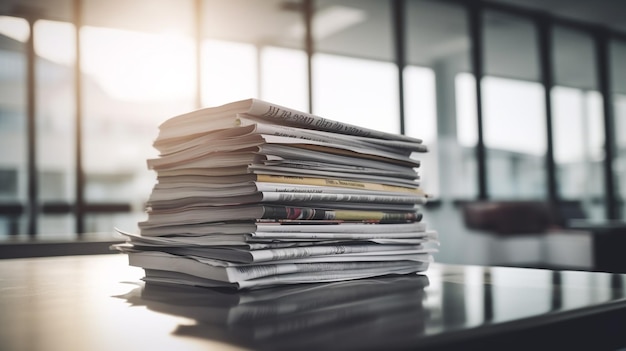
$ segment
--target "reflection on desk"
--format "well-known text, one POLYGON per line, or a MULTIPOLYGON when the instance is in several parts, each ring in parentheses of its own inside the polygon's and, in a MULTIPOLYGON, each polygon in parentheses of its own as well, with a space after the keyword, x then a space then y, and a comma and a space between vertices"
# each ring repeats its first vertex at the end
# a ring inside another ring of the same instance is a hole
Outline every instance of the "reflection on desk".
POLYGON ((434 265, 423 275, 401 276, 325 284, 301 285, 239 292, 199 288, 147 285, 139 281, 144 272, 137 268, 128 266, 125 255, 106 255, 0 260, 0 344, 3 350, 150 350, 261 349, 281 350, 322 349, 478 349, 545 348, 547 344, 560 348, 616 349, 625 346, 626 304, 624 289, 625 276, 617 274, 493 267, 434 265))
POLYGON ((180 335, 210 338, 251 348, 291 350, 301 349, 304 340, 308 349, 328 349, 329 345, 338 349, 355 348, 359 349, 372 348, 378 349, 409 345, 415 342, 423 332, 427 313, 423 307, 424 289, 428 284, 428 277, 421 275, 412 275, 404 277, 394 277, 265 289, 245 292, 237 292, 185 287, 166 287, 148 284, 143 288, 136 289, 127 296, 128 301, 135 305, 144 305, 152 310, 192 318, 197 324, 179 326, 173 334, 180 335))

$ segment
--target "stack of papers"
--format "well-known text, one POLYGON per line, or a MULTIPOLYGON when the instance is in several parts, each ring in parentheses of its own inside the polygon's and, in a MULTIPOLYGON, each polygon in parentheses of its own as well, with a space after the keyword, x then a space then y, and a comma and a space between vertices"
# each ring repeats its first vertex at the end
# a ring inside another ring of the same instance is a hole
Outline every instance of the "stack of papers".
POLYGON ((393 274, 409 274, 426 270, 434 252, 438 237, 422 220, 420 208, 429 198, 419 186, 419 154, 428 150, 421 140, 345 124, 255 99, 250 99, 199 110, 171 118, 162 124, 154 146, 160 153, 158 158, 148 160, 148 167, 156 172, 157 180, 147 204, 148 219, 139 224, 141 234, 120 232, 128 237, 127 243, 115 247, 128 254, 130 264, 144 268, 147 282, 215 287, 255 288, 286 284, 338 281, 393 274))

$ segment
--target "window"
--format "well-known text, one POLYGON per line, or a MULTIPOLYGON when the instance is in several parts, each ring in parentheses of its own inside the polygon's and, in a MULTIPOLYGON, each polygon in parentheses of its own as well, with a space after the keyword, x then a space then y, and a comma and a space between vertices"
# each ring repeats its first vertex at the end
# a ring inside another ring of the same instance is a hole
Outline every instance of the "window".
POLYGON ((461 72, 457 74, 455 78, 455 107, 456 117, 455 121, 456 129, 456 138, 448 141, 448 144, 457 146, 452 151, 450 155, 456 161, 451 163, 462 166, 455 174, 462 174, 464 177, 457 177, 453 184, 461 185, 456 193, 462 198, 472 199, 477 197, 478 189, 477 161, 475 155, 475 151, 478 141, 478 128, 476 82, 473 74, 461 72))
MULTIPOLYGON (((458 117, 469 110, 457 104, 455 76, 470 69, 469 60, 470 41, 468 35, 467 15, 464 7, 432 1, 413 0, 406 3, 406 36, 407 66, 404 72, 405 129, 407 134, 424 139, 430 150, 423 158, 422 181, 424 189, 437 197, 455 199, 475 196, 477 180, 473 145, 460 145, 456 135, 466 130, 457 123, 458 117), (439 172, 445 168, 446 172, 439 172)), ((468 125, 476 124, 475 117, 468 125)))
POLYGON ((295 2, 291 5, 275 0, 261 2, 252 0, 223 1, 219 0, 203 0, 202 5, 203 10, 202 43, 202 104, 207 107, 247 98, 262 98, 291 108, 308 111, 307 72, 306 54, 303 49, 304 41, 304 28, 302 10, 295 2))
POLYGON ((17 232, 26 231, 25 221, 26 217, 21 215, 24 204, 28 202, 27 183, 28 176, 27 161, 28 146, 27 135, 27 47, 26 43, 30 36, 30 29, 27 21, 20 18, 5 16, 0 16, 0 40, 3 44, 0 49, 0 150, 11 150, 11 152, 0 152, 0 175, 2 186, 0 194, 0 205, 3 209, 0 219, 0 234, 8 234, 17 232))
POLYGON ((124 1, 86 2, 84 6, 84 25, 80 33, 83 100, 83 154, 82 161, 86 182, 84 190, 86 203, 95 204, 131 204, 134 213, 120 215, 104 214, 91 214, 84 229, 88 232, 111 231, 115 225, 132 230, 143 217, 144 204, 154 184, 154 174, 146 168, 145 159, 157 156, 151 144, 158 132, 157 126, 166 119, 194 108, 196 99, 196 54, 192 33, 193 15, 193 1, 160 0, 156 3, 129 3, 124 1), (112 216, 117 218, 117 223, 113 223, 112 216))
POLYGON ((396 133, 400 133, 400 120, 398 104, 398 71, 393 56, 391 25, 391 10, 388 1, 317 1, 312 26, 315 52, 312 59, 313 89, 313 113, 329 118, 369 128, 396 133))
POLYGON ((301 111, 308 111, 307 76, 307 58, 305 52, 299 49, 284 48, 275 46, 266 46, 261 51, 261 70, 260 74, 261 80, 261 98, 265 100, 301 111))
POLYGON ((615 158, 613 163, 616 185, 616 190, 619 194, 618 199, 621 203, 622 218, 626 218, 626 206, 623 205, 626 200, 626 41, 610 41, 609 49, 610 55, 611 81, 612 85, 611 88, 613 95, 613 114, 615 122, 614 134, 616 147, 615 158))
POLYGON ((313 98, 314 103, 313 110, 315 114, 340 121, 382 131, 396 133, 400 133, 400 122, 397 96, 398 92, 397 67, 391 63, 318 53, 314 55, 313 67, 314 75, 313 98), (367 78, 363 73, 367 71, 367 78))
POLYGON ((484 15, 485 69, 486 77, 482 80, 483 104, 483 128, 487 159, 488 195, 493 198, 516 199, 546 199, 546 186, 545 155, 547 146, 544 89, 539 82, 538 53, 535 26, 528 20, 493 11, 486 11, 484 15))
POLYGON ((414 66, 408 66, 404 68, 405 122, 405 134, 421 139, 428 148, 428 152, 424 154, 417 154, 415 157, 419 159, 421 164, 419 169, 420 185, 428 194, 434 198, 440 198, 441 194, 438 152, 437 120, 435 84, 435 79, 434 72, 429 68, 414 66))
MULTIPOLYGON (((75 85, 76 39, 75 27, 71 23, 57 21, 39 20, 34 23, 34 42, 36 58, 35 76, 36 86, 35 92, 36 104, 36 161, 38 176, 38 203, 48 206, 61 206, 68 209, 67 204, 75 202, 76 132, 76 89, 75 85)), ((52 213, 39 214, 38 232, 45 235, 50 234, 69 236, 75 230, 72 213, 60 213, 53 209, 52 213)))
POLYGON ((257 48, 252 44, 205 39, 203 43, 202 50, 202 89, 203 93, 202 102, 204 106, 215 106, 234 101, 254 97, 259 97, 258 90, 258 76, 259 78, 257 48))
POLYGON ((604 126, 602 104, 602 98, 598 91, 596 75, 594 45, 590 35, 564 27, 555 27, 553 31, 553 51, 555 86, 551 92, 554 152, 559 196, 566 200, 580 200, 588 217, 602 219, 604 201, 597 201, 603 198, 604 170, 604 126))
POLYGON ((197 108, 253 97, 354 124, 393 133, 404 133, 424 140, 431 152, 417 156, 423 161, 420 172, 422 188, 443 202, 479 197, 479 156, 485 151, 487 196, 493 199, 546 199, 550 167, 545 167, 548 146, 545 93, 540 68, 536 20, 548 21, 554 83, 550 92, 552 137, 558 197, 570 201, 580 201, 591 220, 604 218, 608 199, 626 200, 626 44, 621 36, 596 32, 593 25, 572 26, 534 11, 520 12, 483 2, 477 9, 482 20, 483 66, 479 95, 470 57, 472 45, 467 9, 475 10, 472 4, 429 0, 384 1, 372 0, 319 0, 309 2, 274 0, 154 0, 150 2, 81 0, 81 29, 74 26, 76 2, 60 0, 31 11, 29 5, 2 8, 0 19, 0 147, 6 152, 0 153, 0 235, 25 233, 37 223, 35 231, 45 235, 74 232, 78 222, 87 217, 85 232, 110 232, 115 225, 130 229, 145 216, 144 205, 155 181, 155 174, 146 168, 145 159, 158 156, 151 145, 158 132, 158 125, 169 117, 197 108), (608 39, 610 95, 603 97, 598 77, 597 49, 608 39), (398 71, 393 6, 404 5, 404 68, 398 71), (305 4, 313 4, 311 23, 312 48, 306 47, 305 4), (477 96, 481 96, 482 144, 487 150, 478 150, 477 96), (616 190, 606 195, 606 165, 612 167, 616 190), (605 159, 605 135, 614 136, 614 159, 605 159), (604 103, 610 101, 613 127, 605 134, 604 103), (85 174, 84 185, 76 175, 85 174))

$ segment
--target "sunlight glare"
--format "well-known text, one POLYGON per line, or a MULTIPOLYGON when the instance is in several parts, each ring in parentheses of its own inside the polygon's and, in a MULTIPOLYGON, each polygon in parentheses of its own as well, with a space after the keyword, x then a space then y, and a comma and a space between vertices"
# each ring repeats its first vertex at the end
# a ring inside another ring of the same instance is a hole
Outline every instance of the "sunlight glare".
POLYGON ((547 145, 545 136, 546 131, 543 88, 540 83, 523 81, 519 80, 488 76, 483 79, 484 100, 483 109, 484 136, 485 145, 490 148, 517 152, 540 156, 545 154, 547 145))
POLYGON ((75 28, 73 24, 67 22, 63 22, 44 20, 38 20, 34 26, 35 51, 38 56, 63 65, 73 65, 76 59, 75 36, 75 28))
POLYGON ((0 35, 4 35, 8 37, 21 42, 25 42, 28 40, 30 33, 29 27, 27 21, 21 18, 12 17, 8 16, 0 16, 0 35))
POLYGON ((203 92, 202 101, 204 106, 214 106, 237 100, 258 97, 257 51, 255 46, 251 44, 214 40, 204 40, 202 44, 202 80, 203 92))
POLYGON ((457 126, 456 131, 459 144, 466 147, 473 147, 477 145, 478 139, 477 113, 476 100, 476 82, 473 74, 469 73, 458 73, 455 78, 455 90, 456 122, 457 126))
POLYGON ((195 53, 194 44, 191 38, 178 36, 171 34, 154 34, 115 29, 85 26, 81 30, 81 45, 83 49, 82 60, 84 72, 93 75, 107 93, 120 100, 128 100, 151 101, 165 99, 171 100, 188 97, 195 92, 195 53))
POLYGON ((298 50, 275 47, 264 47, 261 52, 261 98, 291 108, 302 111, 308 111, 307 77, 307 61, 306 53, 302 50, 298 50))
POLYGON ((434 144, 437 136, 437 124, 435 88, 435 75, 433 70, 427 67, 407 66, 404 70, 405 96, 405 134, 423 139, 426 144, 434 144))
POLYGON ((551 96, 554 108, 552 118, 554 127, 554 154, 555 162, 564 164, 576 162, 585 160, 586 154, 585 125, 585 118, 582 107, 584 97, 584 92, 580 89, 558 86, 552 89, 551 96), (578 142, 571 142, 574 140, 578 142))
POLYGON ((313 85, 314 106, 313 113, 328 118, 364 127, 392 133, 400 133, 399 109, 397 99, 399 92, 396 66, 389 62, 383 62, 318 53, 313 56, 314 87, 313 85))

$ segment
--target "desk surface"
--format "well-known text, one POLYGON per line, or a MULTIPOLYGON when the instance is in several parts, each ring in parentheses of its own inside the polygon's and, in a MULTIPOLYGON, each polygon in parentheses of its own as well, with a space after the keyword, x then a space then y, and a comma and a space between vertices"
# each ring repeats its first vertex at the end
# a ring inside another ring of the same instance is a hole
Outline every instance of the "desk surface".
POLYGON ((343 283, 306 285, 238 293, 205 289, 145 286, 140 282, 143 270, 128 266, 124 255, 102 255, 0 260, 0 348, 4 350, 179 350, 234 349, 343 349, 446 348, 462 344, 462 349, 511 346, 531 347, 555 341, 560 345, 580 346, 584 343, 596 349, 613 349, 626 344, 626 321, 625 276, 614 274, 493 267, 433 265, 425 275, 361 280, 343 283))

